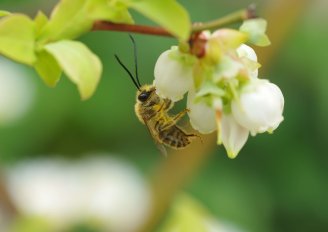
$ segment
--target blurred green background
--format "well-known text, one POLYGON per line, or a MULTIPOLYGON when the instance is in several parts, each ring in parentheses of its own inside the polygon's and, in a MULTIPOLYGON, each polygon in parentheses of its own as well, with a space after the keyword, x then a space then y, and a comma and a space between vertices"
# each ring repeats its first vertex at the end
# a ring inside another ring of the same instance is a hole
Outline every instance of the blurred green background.
MULTIPOLYGON (((216 147, 201 166, 188 181, 181 191, 186 192, 200 203, 216 218, 234 224, 243 231, 260 232, 286 231, 313 232, 328 231, 328 158, 327 154, 328 134, 328 64, 328 29, 328 2, 324 0, 316 1, 300 1, 299 4, 307 4, 295 23, 289 27, 283 41, 277 45, 273 39, 274 54, 265 64, 265 73, 260 71, 260 77, 269 79, 281 88, 285 98, 284 121, 272 135, 262 134, 251 138, 235 160, 230 160, 222 147, 216 147)), ((134 113, 135 89, 128 77, 114 59, 113 54, 117 53, 131 68, 133 64, 132 46, 126 33, 110 32, 92 32, 80 38, 103 62, 104 70, 100 84, 95 94, 90 100, 82 102, 75 86, 64 76, 55 89, 47 88, 32 69, 19 65, 28 75, 27 77, 35 89, 34 101, 27 113, 20 119, 12 123, 0 125, 0 161, 2 166, 6 167, 21 161, 30 159, 59 156, 75 160, 93 152, 104 152, 115 154, 133 164, 148 181, 166 159, 159 154, 144 126, 139 123, 134 113)), ((257 3, 259 14, 264 16, 266 10, 282 1, 268 0, 264 1, 192 0, 178 1, 188 9, 193 21, 207 21, 244 7, 253 2, 257 3)), ((176 43, 174 39, 142 35, 135 35, 138 47, 140 77, 143 83, 151 83, 153 79, 153 67, 160 53, 176 43)), ((34 16, 39 8, 49 13, 57 1, 27 0, 0 0, 0 8, 8 11, 21 12, 34 16)), ((280 26, 273 23, 282 17, 278 14, 269 19, 269 31, 279 31, 280 26), (277 28, 270 28, 273 24, 277 28)), ((149 21, 136 13, 132 12, 138 24, 149 24, 149 21)), ((266 54, 265 48, 260 50, 259 59, 266 54)), ((292 16, 294 8, 283 9, 292 16)))

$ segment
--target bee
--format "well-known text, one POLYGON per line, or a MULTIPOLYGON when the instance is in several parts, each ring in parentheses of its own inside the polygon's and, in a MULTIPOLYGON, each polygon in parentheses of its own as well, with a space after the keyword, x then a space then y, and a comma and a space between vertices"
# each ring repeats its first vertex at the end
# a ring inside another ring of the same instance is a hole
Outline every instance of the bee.
POLYGON ((189 134, 177 125, 177 122, 190 110, 186 109, 175 115, 170 115, 169 111, 175 104, 169 99, 160 97, 156 92, 156 89, 154 85, 141 85, 139 80, 138 73, 137 55, 135 39, 130 35, 133 44, 134 50, 135 72, 135 78, 126 66, 122 62, 115 53, 115 57, 118 62, 128 74, 137 89, 135 109, 135 112, 140 122, 146 125, 151 135, 161 152, 166 155, 166 151, 165 146, 175 149, 179 149, 184 148, 190 144, 192 139, 199 136, 195 134, 189 134))

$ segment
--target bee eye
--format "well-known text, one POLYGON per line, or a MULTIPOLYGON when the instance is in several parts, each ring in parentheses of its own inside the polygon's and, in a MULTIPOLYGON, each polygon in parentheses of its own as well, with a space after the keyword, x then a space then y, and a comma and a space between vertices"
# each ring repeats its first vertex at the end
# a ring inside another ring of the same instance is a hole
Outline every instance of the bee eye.
POLYGON ((147 100, 150 94, 151 93, 146 92, 142 92, 138 97, 138 100, 142 102, 143 102, 147 100))

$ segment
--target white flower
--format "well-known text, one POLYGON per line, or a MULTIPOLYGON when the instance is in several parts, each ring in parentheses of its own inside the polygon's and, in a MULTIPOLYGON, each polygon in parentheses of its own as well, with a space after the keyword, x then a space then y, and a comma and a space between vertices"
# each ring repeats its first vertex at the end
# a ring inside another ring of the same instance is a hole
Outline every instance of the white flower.
POLYGON ((249 132, 249 130, 241 126, 235 119, 232 114, 222 114, 222 116, 219 122, 220 123, 219 128, 218 135, 219 143, 221 143, 222 142, 227 152, 229 158, 235 158, 238 154, 239 152, 245 144, 248 138, 249 132))
POLYGON ((150 204, 150 196, 148 188, 145 182, 137 170, 132 166, 125 162, 114 158, 104 157, 97 157, 91 156, 94 158, 85 159, 72 163, 62 160, 52 159, 36 160, 20 164, 7 170, 7 184, 9 192, 16 206, 23 215, 39 217, 48 221, 55 231, 66 231, 69 226, 82 221, 95 221, 100 226, 104 227, 104 231, 120 231, 129 232, 133 231, 144 222, 147 217, 150 204))
POLYGON ((31 81, 26 73, 22 70, 20 66, 1 57, 0 62, 0 125, 5 124, 9 124, 14 122, 23 117, 28 111, 31 107, 34 101, 35 87, 31 81))
POLYGON ((253 135, 267 131, 271 132, 276 129, 283 120, 282 114, 284 105, 284 98, 282 93, 278 86, 272 83, 267 80, 254 79, 247 85, 241 90, 241 94, 239 100, 233 100, 231 106, 233 115, 236 119, 240 125, 250 130, 251 134, 253 135))
POLYGON ((182 99, 184 94, 191 88, 193 84, 192 71, 192 65, 184 64, 182 60, 172 58, 172 55, 177 55, 173 53, 177 53, 178 56, 180 52, 176 50, 167 50, 161 54, 157 61, 155 65, 154 75, 155 77, 154 84, 156 87, 156 91, 159 96, 162 97, 171 99, 173 101, 177 101, 182 99))
POLYGON ((199 102, 195 103, 195 92, 194 90, 190 90, 188 94, 187 107, 190 111, 188 114, 190 119, 190 122, 193 128, 203 134, 207 134, 212 132, 216 130, 217 128, 215 117, 215 110, 211 107, 207 105, 203 102, 199 102))
POLYGON ((238 61, 237 61, 232 58, 228 56, 223 56, 220 62, 217 66, 215 71, 213 75, 213 79, 216 83, 217 82, 223 79, 232 79, 236 77, 238 73, 243 67, 242 63, 238 61))
POLYGON ((248 70, 249 76, 252 78, 257 78, 258 76, 258 69, 257 56, 254 50, 250 47, 248 45, 242 44, 239 48, 238 46, 237 52, 238 56, 248 65, 246 65, 248 70))
POLYGON ((249 46, 245 44, 242 44, 241 46, 237 48, 237 53, 240 58, 243 58, 244 57, 256 62, 257 62, 257 56, 254 50, 249 46))

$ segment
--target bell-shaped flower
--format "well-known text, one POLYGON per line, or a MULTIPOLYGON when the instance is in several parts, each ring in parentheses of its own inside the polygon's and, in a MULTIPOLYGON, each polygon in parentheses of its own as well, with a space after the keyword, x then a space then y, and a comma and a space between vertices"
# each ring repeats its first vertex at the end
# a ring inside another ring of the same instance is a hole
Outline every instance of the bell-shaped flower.
POLYGON ((205 101, 195 101, 195 90, 193 89, 189 91, 188 96, 187 103, 187 107, 190 111, 188 113, 190 120, 191 126, 196 130, 203 134, 207 134, 212 132, 216 130, 217 128, 215 114, 215 110, 204 102, 205 101))
POLYGON ((218 122, 218 141, 219 139, 218 144, 222 143, 224 146, 227 152, 228 157, 233 159, 237 156, 239 152, 245 144, 248 138, 249 132, 249 130, 240 125, 235 119, 232 114, 227 114, 223 113, 220 118, 218 122))
POLYGON ((247 67, 248 75, 251 78, 257 78, 258 76, 258 69, 260 66, 258 62, 257 64, 257 56, 254 50, 249 46, 245 44, 242 44, 241 46, 236 49, 239 58, 241 58, 241 59, 246 67, 247 67))
POLYGON ((284 105, 284 98, 282 93, 278 86, 272 83, 267 80, 253 79, 242 90, 239 99, 234 99, 231 104, 232 113, 238 123, 249 130, 253 136, 257 133, 262 133, 266 131, 271 132, 276 129, 283 120, 282 114, 284 105))
POLYGON ((192 71, 193 69, 192 60, 189 59, 191 55, 183 54, 174 48, 162 53, 159 57, 155 65, 154 74, 155 77, 154 82, 156 89, 157 94, 161 97, 170 99, 175 102, 182 99, 184 94, 192 87, 193 83, 192 71))

